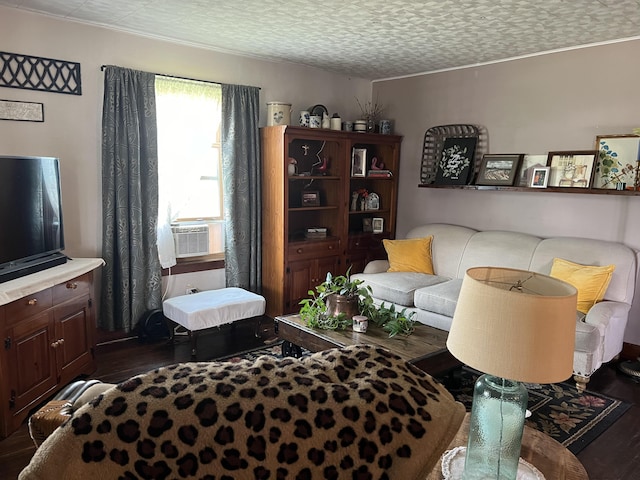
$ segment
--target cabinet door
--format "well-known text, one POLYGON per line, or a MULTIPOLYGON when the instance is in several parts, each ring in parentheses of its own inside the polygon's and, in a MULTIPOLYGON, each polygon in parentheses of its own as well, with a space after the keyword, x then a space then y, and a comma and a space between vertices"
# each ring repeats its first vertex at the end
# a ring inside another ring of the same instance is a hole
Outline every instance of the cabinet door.
POLYGON ((309 297, 308 290, 315 290, 316 286, 325 280, 327 272, 337 275, 344 272, 339 272, 340 264, 340 256, 328 256, 317 259, 296 261, 289 263, 287 271, 287 282, 288 301, 286 307, 286 313, 294 313, 299 311, 300 307, 300 301, 309 297))
POLYGON ((23 320, 13 325, 6 333, 5 344, 8 342, 9 374, 10 381, 9 394, 10 413, 14 418, 24 410, 32 407, 31 403, 54 388, 57 382, 55 358, 52 352, 55 339, 55 333, 53 313, 49 310, 23 320))
POLYGON ((316 260, 304 260, 289 263, 287 269, 287 281, 285 311, 284 313, 293 313, 298 312, 300 307, 299 302, 303 299, 308 297, 308 290, 313 289, 312 279, 314 278, 315 266, 316 260))
POLYGON ((56 323, 56 344, 55 353, 57 362, 58 374, 62 383, 66 383, 84 371, 86 366, 94 362, 93 349, 93 320, 90 296, 85 295, 58 306, 54 308, 54 315, 56 323))

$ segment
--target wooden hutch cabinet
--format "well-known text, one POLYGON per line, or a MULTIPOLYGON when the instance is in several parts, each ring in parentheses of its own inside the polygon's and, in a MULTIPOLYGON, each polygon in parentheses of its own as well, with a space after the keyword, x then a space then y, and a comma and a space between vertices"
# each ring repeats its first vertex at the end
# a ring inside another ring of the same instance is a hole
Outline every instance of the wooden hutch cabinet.
POLYGON ((0 408, 0 438, 4 438, 20 427, 31 411, 55 392, 78 376, 91 373, 96 369, 95 356, 96 332, 93 270, 102 265, 102 259, 74 259, 65 264, 5 283, 0 285, 0 331, 3 343, 0 355, 0 390, 2 401, 0 408))
POLYGON ((344 274, 350 266, 352 273, 360 273, 368 261, 385 257, 382 239, 395 237, 397 202, 397 180, 402 136, 373 134, 287 126, 274 126, 261 128, 262 154, 262 274, 263 294, 267 300, 266 314, 272 317, 299 311, 299 301, 308 297, 308 291, 324 280, 328 271, 335 275, 344 274), (363 169, 353 168, 354 149, 361 159, 363 169), (373 233, 373 224, 381 230, 373 233))

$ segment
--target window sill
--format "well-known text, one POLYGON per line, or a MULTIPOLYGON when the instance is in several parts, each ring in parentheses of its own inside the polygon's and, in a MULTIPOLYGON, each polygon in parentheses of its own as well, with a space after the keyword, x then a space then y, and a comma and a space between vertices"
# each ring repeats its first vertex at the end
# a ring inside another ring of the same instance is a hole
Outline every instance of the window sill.
POLYGON ((170 272, 172 275, 217 269, 221 269, 225 267, 224 254, 215 254, 206 256, 178 259, 177 264, 169 269, 162 269, 162 276, 168 276, 170 272))

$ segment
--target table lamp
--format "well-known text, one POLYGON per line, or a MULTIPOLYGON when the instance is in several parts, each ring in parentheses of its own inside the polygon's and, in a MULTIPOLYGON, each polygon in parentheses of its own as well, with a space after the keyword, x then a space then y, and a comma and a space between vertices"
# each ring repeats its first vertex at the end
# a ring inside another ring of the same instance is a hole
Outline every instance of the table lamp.
POLYGON ((448 350, 461 362, 484 373, 475 383, 463 480, 486 479, 516 479, 528 399, 527 389, 519 382, 552 383, 566 380, 572 375, 577 301, 577 290, 570 284, 548 276, 528 271, 493 267, 476 267, 466 271, 447 341, 448 350))

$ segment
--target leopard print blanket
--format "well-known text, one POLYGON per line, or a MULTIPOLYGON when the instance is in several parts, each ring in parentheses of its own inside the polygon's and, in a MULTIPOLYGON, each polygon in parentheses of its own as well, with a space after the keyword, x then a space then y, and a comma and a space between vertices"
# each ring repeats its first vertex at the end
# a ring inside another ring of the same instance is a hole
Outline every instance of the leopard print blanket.
POLYGON ((110 389, 79 409, 39 447, 30 463, 20 474, 19 480, 38 479, 162 479, 187 478, 215 480, 238 479, 425 479, 451 441, 464 417, 464 407, 428 375, 384 349, 361 345, 323 351, 301 359, 262 356, 254 361, 184 363, 161 368, 132 378, 110 389))

